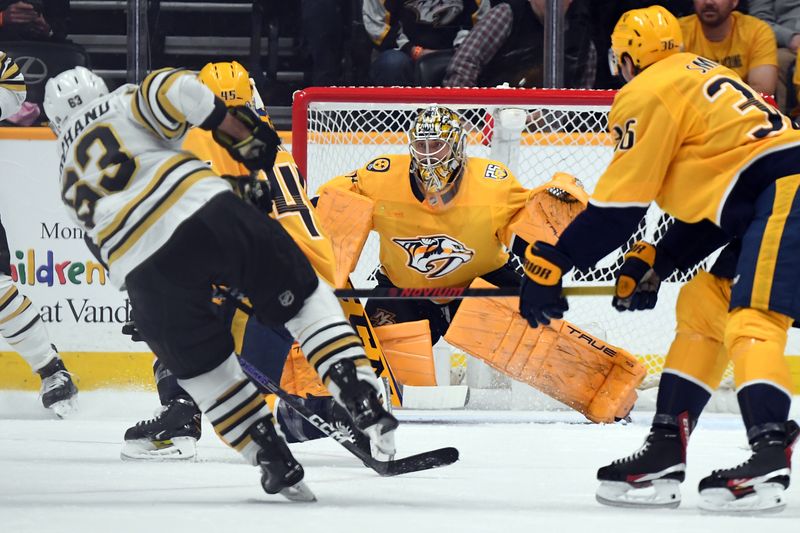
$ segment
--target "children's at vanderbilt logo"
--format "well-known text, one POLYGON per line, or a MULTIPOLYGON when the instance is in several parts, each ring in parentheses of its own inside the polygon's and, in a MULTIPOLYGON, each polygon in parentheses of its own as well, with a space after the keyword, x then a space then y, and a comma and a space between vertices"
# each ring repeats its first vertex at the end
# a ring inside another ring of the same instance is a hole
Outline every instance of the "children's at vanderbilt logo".
POLYGON ((106 285, 106 274, 102 265, 98 262, 90 260, 86 261, 76 261, 69 259, 56 261, 52 250, 46 250, 44 254, 45 260, 37 265, 37 252, 33 249, 29 249, 24 253, 19 249, 13 254, 17 262, 12 262, 10 266, 10 274, 13 281, 21 284, 34 285, 38 283, 52 286, 56 284, 65 285, 97 284, 106 285))

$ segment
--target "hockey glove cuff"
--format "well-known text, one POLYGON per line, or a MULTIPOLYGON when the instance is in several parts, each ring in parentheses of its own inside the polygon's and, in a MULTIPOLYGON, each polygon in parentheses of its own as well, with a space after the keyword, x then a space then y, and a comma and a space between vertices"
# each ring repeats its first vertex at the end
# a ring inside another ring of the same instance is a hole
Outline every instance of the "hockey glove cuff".
POLYGON ((250 170, 263 170, 268 171, 273 166, 281 141, 276 131, 266 122, 261 120, 255 113, 245 106, 239 106, 228 109, 228 113, 235 117, 250 130, 251 135, 239 141, 218 129, 213 132, 213 137, 217 143, 224 147, 235 160, 241 163, 250 170))
POLYGON ((655 307, 661 279, 654 269, 657 253, 656 247, 649 243, 638 240, 624 256, 624 261, 617 275, 615 294, 612 300, 612 306, 619 311, 651 309, 655 307))
POLYGON ((553 246, 542 241, 538 241, 528 247, 525 252, 524 269, 526 275, 522 285, 520 301, 520 313, 527 320, 531 327, 536 327, 540 324, 548 325, 551 319, 560 319, 568 308, 567 299, 561 295, 562 287, 562 276, 572 268, 573 264, 571 260, 553 246))

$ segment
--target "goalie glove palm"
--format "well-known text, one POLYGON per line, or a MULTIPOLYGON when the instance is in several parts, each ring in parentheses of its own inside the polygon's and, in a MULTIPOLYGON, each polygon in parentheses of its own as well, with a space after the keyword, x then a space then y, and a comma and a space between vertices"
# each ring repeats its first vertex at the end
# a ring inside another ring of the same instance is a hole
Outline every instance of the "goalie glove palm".
POLYGON ((281 142, 280 138, 273 128, 268 123, 261 120, 255 113, 245 106, 228 108, 228 112, 246 126, 250 131, 250 135, 245 139, 238 141, 229 135, 218 130, 213 131, 213 139, 228 151, 232 158, 241 163, 250 170, 268 170, 272 168, 281 142))
POLYGON ((531 327, 536 327, 540 324, 549 325, 551 319, 560 319, 568 308, 567 299, 561 295, 563 275, 572 268, 572 261, 553 246, 542 241, 538 241, 528 247, 525 253, 524 268, 526 275, 521 288, 520 307, 520 313, 528 322, 531 327))
POLYGON ((615 295, 612 300, 612 306, 619 311, 653 309, 657 302, 657 296, 661 281, 659 276, 654 269, 656 258, 656 249, 653 245, 643 241, 637 241, 624 256, 624 261, 617 275, 615 290, 615 295))

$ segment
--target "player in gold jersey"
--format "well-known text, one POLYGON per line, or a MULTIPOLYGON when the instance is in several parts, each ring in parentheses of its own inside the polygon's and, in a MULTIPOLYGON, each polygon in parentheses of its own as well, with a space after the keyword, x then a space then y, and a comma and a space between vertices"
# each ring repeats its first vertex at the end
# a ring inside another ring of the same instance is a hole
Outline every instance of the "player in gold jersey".
MULTIPOLYGON (((692 254, 702 257, 733 238, 742 240, 731 293, 730 312, 724 325, 724 345, 734 365, 737 396, 753 453, 747 462, 729 469, 715 471, 700 482, 701 506, 712 511, 738 511, 781 510, 785 504, 783 493, 789 482, 791 447, 797 436, 796 425, 787 422, 792 387, 784 355, 787 330, 800 313, 796 274, 800 268, 800 206, 797 195, 800 178, 800 132, 731 70, 698 55, 681 52, 682 38, 678 21, 660 6, 626 12, 615 27, 610 55, 611 68, 628 82, 615 98, 608 122, 617 142, 613 159, 599 181, 586 210, 564 231, 556 246, 535 242, 526 251, 525 276, 519 309, 533 326, 561 316, 568 303, 560 294, 562 276, 571 269, 590 266, 627 240, 652 201, 677 219, 665 238, 677 244, 663 267, 654 247, 641 246, 631 250, 644 266, 619 277, 617 298, 627 298, 659 271, 662 278, 692 254)), ((605 503, 617 503, 616 497, 630 489, 682 482, 685 475, 685 442, 696 422, 687 413, 659 413, 643 450, 599 470, 598 477, 606 486, 605 503), (658 468, 652 460, 663 460, 658 468)))
POLYGON ((755 17, 734 11, 739 0, 694 0, 695 14, 679 19, 684 42, 684 50, 705 57, 731 69, 752 87, 762 94, 771 95, 775 94, 778 76, 777 63, 777 46, 774 33, 767 23, 755 17))
MULTIPOLYGON (((267 327, 235 306, 232 300, 217 301, 219 313, 230 326, 236 353, 248 360, 323 419, 333 419, 340 429, 349 433, 359 445, 369 449, 367 440, 354 426, 344 410, 337 405, 287 330, 282 327, 267 327)), ((200 436, 200 410, 172 373, 156 358, 154 372, 162 410, 155 418, 140 422, 127 430, 122 455, 123 459, 192 459, 196 453, 196 441, 200 436)), ((258 179, 269 181, 273 197, 267 209, 270 215, 277 219, 299 246, 321 278, 333 284, 335 265, 330 242, 321 233, 301 176, 290 153, 280 148, 273 168, 268 172, 259 172, 258 179)), ((263 107, 256 100, 248 72, 236 61, 206 64, 197 77, 229 106, 247 105, 260 114, 263 120, 269 120, 263 107)), ((232 159, 226 150, 216 143, 209 132, 195 127, 187 133, 182 147, 208 164, 219 176, 229 176, 233 183, 249 172, 242 164, 232 159)), ((273 393, 266 396, 276 420, 288 442, 298 442, 325 436, 280 401, 273 393)))

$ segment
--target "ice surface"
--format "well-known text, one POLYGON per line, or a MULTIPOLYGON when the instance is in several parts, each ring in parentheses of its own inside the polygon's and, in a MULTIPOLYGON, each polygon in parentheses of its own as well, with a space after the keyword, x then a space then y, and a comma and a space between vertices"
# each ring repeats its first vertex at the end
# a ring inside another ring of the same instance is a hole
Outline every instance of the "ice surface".
POLYGON ((119 460, 120 442, 127 426, 152 414, 158 403, 154 393, 98 391, 80 393, 81 412, 70 420, 54 420, 39 405, 34 393, 0 392, 0 532, 157 532, 218 533, 226 531, 291 533, 296 532, 352 533, 495 532, 621 532, 654 533, 721 532, 796 531, 800 520, 800 489, 795 485, 788 490, 788 509, 781 514, 762 517, 731 517, 702 515, 697 507, 696 483, 713 468, 733 465, 748 457, 743 428, 736 415, 710 414, 703 418, 689 448, 689 469, 679 510, 646 511, 604 507, 594 501, 595 470, 609 461, 634 451, 644 439, 652 413, 635 413, 633 424, 601 426, 582 423, 580 416, 568 413, 510 411, 399 412, 402 424, 397 439, 401 456, 452 444, 461 450, 461 461, 446 468, 392 478, 380 478, 332 441, 319 441, 292 446, 306 470, 306 481, 320 500, 314 504, 297 504, 261 492, 258 469, 241 463, 237 454, 222 445, 205 420, 198 461, 189 463, 132 463, 119 460))

